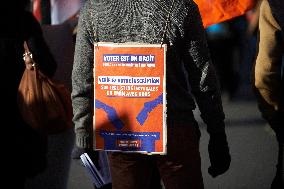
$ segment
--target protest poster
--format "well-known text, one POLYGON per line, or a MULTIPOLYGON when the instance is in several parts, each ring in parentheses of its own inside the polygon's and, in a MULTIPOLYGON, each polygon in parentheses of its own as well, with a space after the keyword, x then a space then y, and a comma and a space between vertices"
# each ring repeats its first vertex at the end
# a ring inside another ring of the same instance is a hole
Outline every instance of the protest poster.
POLYGON ((96 150, 115 151, 121 151, 156 154, 166 154, 166 80, 166 45, 156 44, 147 44, 125 43, 121 44, 115 43, 103 43, 101 42, 94 45, 94 117, 93 121, 94 133, 94 145, 96 150))

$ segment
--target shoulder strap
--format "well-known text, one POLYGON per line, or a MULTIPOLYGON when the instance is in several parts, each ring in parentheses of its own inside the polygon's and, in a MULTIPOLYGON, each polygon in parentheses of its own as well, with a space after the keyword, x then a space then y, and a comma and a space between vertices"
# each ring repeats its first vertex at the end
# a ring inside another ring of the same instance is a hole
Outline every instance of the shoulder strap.
POLYGON ((175 0, 173 0, 169 11, 167 17, 166 23, 164 29, 163 28, 163 33, 161 41, 161 45, 164 43, 166 35, 167 30, 169 26, 168 26, 170 21, 170 17, 175 3, 175 0))
POLYGON ((30 53, 30 50, 29 49, 26 41, 24 41, 24 45, 25 53, 30 53))

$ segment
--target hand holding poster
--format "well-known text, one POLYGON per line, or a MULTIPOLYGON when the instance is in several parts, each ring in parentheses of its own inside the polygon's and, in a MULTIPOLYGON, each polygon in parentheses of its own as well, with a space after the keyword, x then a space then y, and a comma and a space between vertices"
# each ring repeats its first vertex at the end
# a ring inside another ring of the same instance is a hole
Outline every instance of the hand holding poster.
POLYGON ((121 151, 164 154, 166 153, 166 86, 165 82, 166 58, 166 45, 132 44, 99 43, 94 45, 94 96, 95 100, 94 127, 94 133, 95 137, 94 145, 97 150, 116 151, 121 151))

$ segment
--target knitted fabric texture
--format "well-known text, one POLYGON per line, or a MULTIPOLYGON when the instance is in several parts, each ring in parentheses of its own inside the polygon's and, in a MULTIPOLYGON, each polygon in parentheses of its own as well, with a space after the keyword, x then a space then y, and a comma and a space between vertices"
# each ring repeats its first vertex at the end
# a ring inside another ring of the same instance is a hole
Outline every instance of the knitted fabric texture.
POLYGON ((119 0, 113 1, 107 0, 88 0, 81 10, 79 21, 72 78, 72 86, 73 84, 72 96, 75 128, 77 139, 77 145, 81 147, 90 147, 90 134, 92 129, 93 99, 93 44, 98 41, 103 42, 110 42, 121 43, 128 42, 151 43, 149 44, 161 43, 168 14, 170 13, 170 18, 168 27, 166 31, 165 41, 168 45, 167 56, 167 71, 166 75, 167 87, 167 119, 174 123, 185 122, 193 119, 192 110, 195 109, 195 98, 201 112, 201 115, 207 125, 211 125, 209 130, 224 129, 220 127, 213 128, 214 125, 219 125, 223 123, 224 115, 221 102, 219 86, 213 66, 211 64, 204 31, 197 5, 193 1, 187 0, 176 0, 172 10, 170 10, 173 1, 167 0, 119 0))

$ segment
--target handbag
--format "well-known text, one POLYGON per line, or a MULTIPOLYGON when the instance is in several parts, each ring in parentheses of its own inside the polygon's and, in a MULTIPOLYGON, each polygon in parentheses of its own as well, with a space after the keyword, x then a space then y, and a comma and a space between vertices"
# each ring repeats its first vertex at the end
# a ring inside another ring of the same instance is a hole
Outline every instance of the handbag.
POLYGON ((34 60, 26 42, 24 44, 25 49, 24 58, 25 65, 26 67, 22 76, 18 89, 18 104, 20 112, 25 122, 33 128, 41 131, 48 134, 57 134, 62 132, 67 129, 72 127, 72 119, 73 115, 72 111, 71 94, 69 90, 63 84, 53 80, 47 76, 39 69, 38 64, 34 60))

